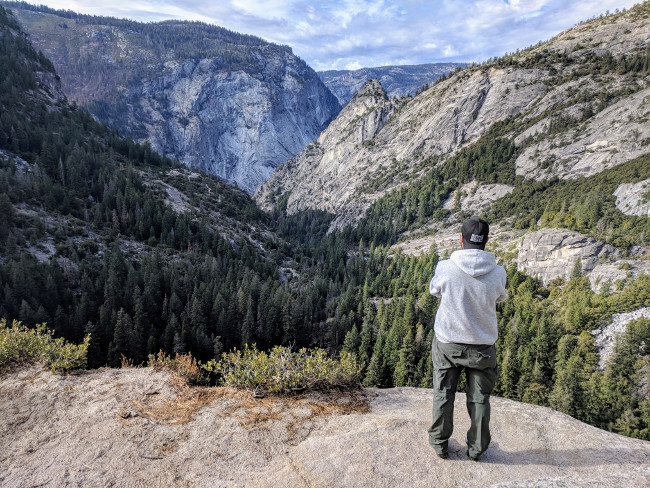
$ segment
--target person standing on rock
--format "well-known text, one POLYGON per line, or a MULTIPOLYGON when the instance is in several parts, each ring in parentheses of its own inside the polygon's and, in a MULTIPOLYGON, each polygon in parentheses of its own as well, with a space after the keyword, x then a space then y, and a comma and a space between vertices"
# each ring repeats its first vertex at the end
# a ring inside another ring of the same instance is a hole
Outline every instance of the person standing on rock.
POLYGON ((497 371, 495 344, 498 335, 496 309, 496 304, 505 300, 508 296, 506 289, 506 273, 503 267, 497 265, 494 254, 485 251, 490 225, 484 220, 473 217, 463 223, 460 239, 461 249, 453 252, 448 260, 439 261, 429 287, 430 294, 442 298, 435 319, 434 329, 435 335, 432 346, 433 374, 433 421, 429 430, 429 441, 439 457, 446 459, 448 455, 448 441, 453 431, 453 417, 455 394, 461 372, 465 368, 467 383, 466 391, 468 412, 471 419, 471 426, 467 433, 467 456, 475 462, 486 451, 491 439, 489 427, 490 413, 489 398, 495 383, 497 371))

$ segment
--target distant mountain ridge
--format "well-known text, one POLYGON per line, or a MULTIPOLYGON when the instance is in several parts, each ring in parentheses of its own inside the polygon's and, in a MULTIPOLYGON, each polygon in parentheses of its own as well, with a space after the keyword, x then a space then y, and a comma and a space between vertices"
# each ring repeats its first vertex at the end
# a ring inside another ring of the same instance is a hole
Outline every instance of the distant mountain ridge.
POLYGON ((369 68, 363 68, 355 70, 330 70, 317 72, 325 84, 334 94, 342 105, 347 104, 364 83, 371 79, 378 79, 390 97, 414 95, 425 86, 430 85, 444 74, 446 75, 460 67, 464 67, 468 63, 427 63, 429 64, 388 66, 369 68))
MULTIPOLYGON (((453 189, 460 184, 500 184, 514 187, 554 178, 573 179, 593 175, 649 153, 650 127, 647 122, 650 113, 648 80, 650 52, 648 37, 650 3, 646 2, 626 12, 582 23, 545 43, 482 65, 471 65, 412 98, 402 101, 370 136, 353 137, 349 134, 367 134, 367 123, 387 110, 385 97, 376 97, 373 104, 367 105, 367 99, 354 98, 319 138, 298 156, 281 166, 256 194, 257 201, 266 209, 282 199, 290 213, 309 208, 317 208, 336 214, 335 227, 358 222, 373 203, 384 197, 401 220, 412 221, 402 213, 414 211, 422 224, 440 221, 445 211, 432 214, 452 192, 417 182, 426 174, 453 189), (413 192, 426 191, 412 202, 404 199, 411 188, 413 192), (404 188, 402 195, 388 193, 404 188), (418 198, 424 199, 418 211, 418 198)), ((384 92, 384 87, 376 80, 365 85, 384 92)))
POLYGON ((256 37, 234 33, 226 29, 197 22, 174 21, 147 23, 77 14, 70 11, 56 11, 23 3, 5 3, 14 13, 35 46, 51 59, 62 81, 62 87, 68 98, 87 108, 99 119, 139 142, 149 141, 153 149, 177 159, 187 166, 215 174, 251 192, 268 177, 276 166, 297 154, 323 130, 340 109, 338 102, 308 65, 292 53, 289 47, 272 44, 256 37))

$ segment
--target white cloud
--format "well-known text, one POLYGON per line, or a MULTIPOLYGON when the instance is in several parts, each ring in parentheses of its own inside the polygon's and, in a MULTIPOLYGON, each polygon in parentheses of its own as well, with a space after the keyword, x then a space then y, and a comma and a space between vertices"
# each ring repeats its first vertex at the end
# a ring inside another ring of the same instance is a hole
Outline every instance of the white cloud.
POLYGON ((292 2, 280 0, 231 0, 230 4, 236 9, 247 15, 255 16, 260 18, 269 19, 284 19, 288 18, 291 11, 292 2))
POLYGON ((94 14, 133 18, 137 20, 159 20, 169 18, 201 20, 291 46, 296 53, 316 69, 341 69, 351 66, 378 66, 396 63, 413 64, 441 61, 479 61, 523 48, 549 38, 579 22, 609 10, 631 6, 640 0, 328 0, 316 2, 308 0, 147 0, 100 2, 93 0, 39 0, 50 7, 94 14))
POLYGON ((355 62, 351 62, 345 65, 345 69, 350 70, 355 70, 363 68, 364 66, 359 63, 358 61, 353 61, 355 62))

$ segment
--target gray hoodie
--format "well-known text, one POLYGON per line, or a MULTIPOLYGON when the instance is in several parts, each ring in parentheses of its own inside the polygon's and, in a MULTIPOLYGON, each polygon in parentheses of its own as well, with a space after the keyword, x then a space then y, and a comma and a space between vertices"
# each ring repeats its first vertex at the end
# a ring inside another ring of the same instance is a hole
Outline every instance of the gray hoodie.
POLYGON ((497 328, 496 304, 505 300, 508 296, 505 288, 506 282, 506 273, 503 267, 497 265, 494 254, 478 249, 466 249, 453 252, 448 260, 439 261, 429 287, 430 294, 442 298, 435 319, 434 331, 438 340, 447 343, 480 344, 492 344, 496 342, 498 333, 497 328))

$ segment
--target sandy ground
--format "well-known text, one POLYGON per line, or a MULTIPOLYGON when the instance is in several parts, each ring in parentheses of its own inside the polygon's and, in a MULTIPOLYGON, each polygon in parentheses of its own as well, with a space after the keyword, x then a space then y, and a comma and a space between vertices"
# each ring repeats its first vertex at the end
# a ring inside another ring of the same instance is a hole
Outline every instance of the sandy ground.
POLYGON ((408 388, 366 391, 366 398, 308 396, 290 400, 258 399, 225 388, 187 389, 167 373, 150 369, 100 370, 62 377, 33 366, 15 369, 0 376, 0 487, 137 487, 141 486, 216 487, 441 487, 518 486, 637 487, 650 485, 650 443, 607 433, 549 409, 493 397, 492 446, 479 464, 465 459, 464 436, 468 426, 464 394, 458 394, 456 404, 456 429, 450 443, 450 460, 439 460, 426 442, 431 404, 431 390, 408 388))

